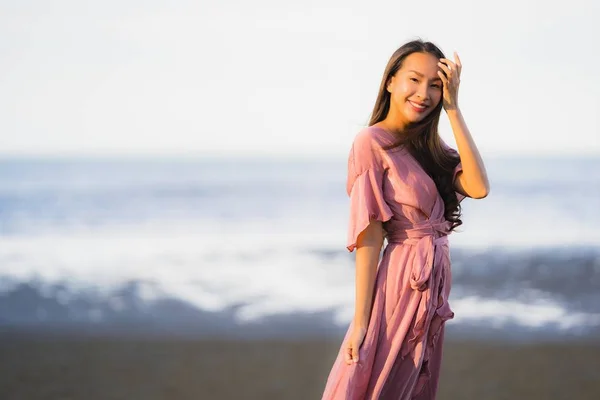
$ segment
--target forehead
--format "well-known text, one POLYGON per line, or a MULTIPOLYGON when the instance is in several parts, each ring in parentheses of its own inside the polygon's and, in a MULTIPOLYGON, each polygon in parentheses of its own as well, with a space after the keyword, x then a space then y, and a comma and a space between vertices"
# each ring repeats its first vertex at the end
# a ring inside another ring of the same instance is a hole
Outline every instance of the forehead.
POLYGON ((434 55, 427 53, 412 53, 405 58, 401 66, 400 71, 406 71, 413 70, 418 72, 422 74, 433 78, 437 77, 437 72, 439 68, 437 64, 439 60, 434 55))

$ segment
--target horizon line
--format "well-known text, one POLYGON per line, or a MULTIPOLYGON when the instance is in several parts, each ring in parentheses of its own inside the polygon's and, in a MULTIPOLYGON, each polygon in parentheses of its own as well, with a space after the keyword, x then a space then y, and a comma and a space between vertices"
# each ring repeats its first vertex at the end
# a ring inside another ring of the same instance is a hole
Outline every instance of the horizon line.
MULTIPOLYGON (((241 153, 235 152, 202 151, 172 152, 54 152, 32 152, 26 153, 0 152, 0 160, 22 159, 79 159, 83 158, 96 159, 155 159, 166 158, 197 159, 201 158, 222 159, 278 159, 282 158, 305 159, 347 158, 348 152, 297 152, 293 153, 287 152, 245 152, 241 153)), ((510 152, 502 151, 488 152, 480 150, 482 157, 497 158, 571 158, 575 157, 588 158, 600 158, 600 151, 592 152, 557 151, 553 152, 516 151, 510 152)))

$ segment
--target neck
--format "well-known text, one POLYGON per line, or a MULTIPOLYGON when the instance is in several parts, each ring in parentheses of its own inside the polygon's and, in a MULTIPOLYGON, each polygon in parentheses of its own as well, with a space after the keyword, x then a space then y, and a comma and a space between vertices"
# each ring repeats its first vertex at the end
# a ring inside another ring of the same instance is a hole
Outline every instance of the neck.
POLYGON ((402 134, 409 124, 402 117, 396 110, 392 103, 385 119, 380 122, 383 128, 391 132, 398 134, 402 134))

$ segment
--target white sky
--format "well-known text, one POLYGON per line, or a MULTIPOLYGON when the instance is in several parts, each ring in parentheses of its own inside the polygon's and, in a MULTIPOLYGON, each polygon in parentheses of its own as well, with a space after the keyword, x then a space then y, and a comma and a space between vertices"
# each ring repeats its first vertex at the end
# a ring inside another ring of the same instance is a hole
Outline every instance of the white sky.
MULTIPOLYGON (((477 144, 484 154, 539 153, 600 154, 599 79, 600 2, 595 0, 547 1, 355 1, 207 0, 189 1, 125 0, 14 1, 0 0, 0 154, 27 154, 202 153, 329 154, 346 155, 353 136, 368 120, 386 62, 394 50, 405 41, 418 37, 437 43, 448 56, 457 50, 464 64, 459 102, 477 144)), ((455 141, 444 114, 441 135, 452 145, 455 141)))

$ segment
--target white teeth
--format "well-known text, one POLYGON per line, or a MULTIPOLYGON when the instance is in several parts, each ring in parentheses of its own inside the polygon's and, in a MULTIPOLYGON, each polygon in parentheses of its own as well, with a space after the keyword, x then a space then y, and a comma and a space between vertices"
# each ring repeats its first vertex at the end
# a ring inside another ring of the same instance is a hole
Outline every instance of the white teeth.
POLYGON ((422 109, 426 108, 426 106, 419 105, 415 103, 411 102, 410 103, 417 108, 422 109))

